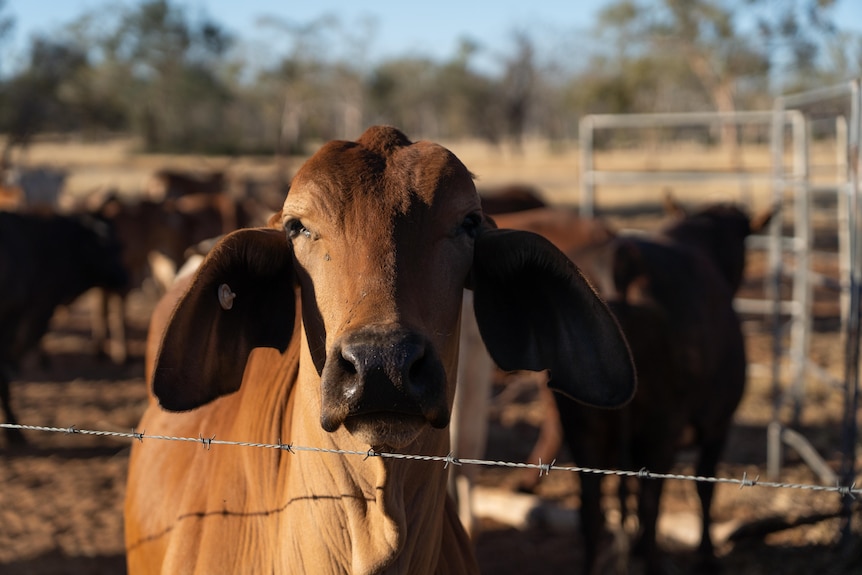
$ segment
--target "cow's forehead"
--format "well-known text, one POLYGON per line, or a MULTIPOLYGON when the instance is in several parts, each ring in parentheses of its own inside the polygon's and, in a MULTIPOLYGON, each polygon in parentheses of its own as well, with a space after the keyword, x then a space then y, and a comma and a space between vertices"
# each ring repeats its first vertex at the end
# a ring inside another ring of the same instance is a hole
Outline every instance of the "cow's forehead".
POLYGON ((337 141, 328 143, 302 166, 293 180, 285 206, 291 212, 309 213, 313 211, 326 214, 344 221, 372 212, 380 218, 406 212, 418 202, 436 211, 441 210, 466 211, 478 208, 479 203, 471 174, 455 155, 442 146, 428 142, 411 143, 396 130, 389 129, 396 135, 382 144, 379 137, 368 146, 365 135, 356 142, 337 141))

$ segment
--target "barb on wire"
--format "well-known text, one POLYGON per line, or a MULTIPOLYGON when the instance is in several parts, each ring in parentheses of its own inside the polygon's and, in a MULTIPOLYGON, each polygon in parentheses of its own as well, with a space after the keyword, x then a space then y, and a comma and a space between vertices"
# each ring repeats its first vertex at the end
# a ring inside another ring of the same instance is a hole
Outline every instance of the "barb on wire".
POLYGON ((549 464, 543 464, 540 457, 538 462, 539 476, 540 477, 549 475, 551 470, 555 466, 556 459, 552 460, 549 464))
POLYGON ((608 475, 646 479, 671 479, 720 484, 736 484, 741 489, 745 487, 756 487, 798 489, 825 492, 833 492, 853 499, 862 494, 862 489, 858 488, 855 482, 848 486, 825 486, 805 484, 759 481, 759 475, 750 480, 744 471, 742 479, 697 476, 667 473, 652 473, 645 468, 635 471, 597 469, 575 466, 557 466, 555 462, 539 464, 455 458, 452 452, 444 456, 406 454, 381 452, 370 449, 366 451, 331 449, 282 443, 280 437, 277 443, 262 443, 221 440, 215 439, 215 435, 208 438, 201 434, 198 438, 152 435, 137 431, 125 432, 77 429, 74 425, 66 428, 55 427, 0 423, 0 428, 82 435, 103 436, 136 440, 141 442, 145 439, 202 443, 208 451, 212 445, 219 445, 282 450, 295 454, 300 451, 357 456, 367 459, 371 457, 438 462, 442 462, 446 468, 449 464, 460 465, 479 465, 499 467, 537 469, 541 476, 549 474, 551 470, 608 475))
POLYGON ((460 460, 454 457, 454 452, 450 451, 447 455, 445 459, 444 469, 448 469, 449 465, 454 465, 461 466, 462 464, 460 460))
POLYGON ((739 489, 741 490, 745 487, 752 487, 758 484, 758 481, 760 476, 758 475, 752 480, 747 479, 747 472, 743 472, 743 476, 740 482, 739 489))
POLYGON ((203 437, 202 434, 199 434, 199 440, 203 445, 207 451, 209 451, 213 442, 215 438, 215 435, 211 436, 213 437, 207 438, 203 437))
POLYGON ((295 454, 295 452, 291 443, 284 444, 281 442, 281 438, 279 438, 278 441, 278 445, 279 449, 287 451, 288 453, 295 454))

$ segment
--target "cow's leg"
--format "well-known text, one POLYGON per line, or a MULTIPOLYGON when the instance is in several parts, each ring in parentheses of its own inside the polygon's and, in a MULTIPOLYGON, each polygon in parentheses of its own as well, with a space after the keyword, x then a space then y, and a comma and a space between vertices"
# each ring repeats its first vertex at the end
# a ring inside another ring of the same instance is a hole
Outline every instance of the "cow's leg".
MULTIPOLYGON (((642 478, 637 480, 638 496, 637 510, 638 530, 631 553, 644 561, 644 572, 648 575, 656 575, 666 572, 662 567, 662 557, 657 541, 657 523, 660 510, 660 501, 664 483, 663 479, 642 478)), ((635 469, 644 468, 659 474, 667 473, 672 469, 675 459, 677 433, 672 429, 666 429, 659 423, 653 422, 648 428, 649 432, 635 434, 631 448, 633 460, 632 465, 635 469)))
POLYGON ((91 309, 91 328, 96 354, 99 358, 110 357, 113 363, 120 365, 125 364, 128 358, 128 346, 126 334, 125 315, 126 296, 124 294, 109 292, 103 289, 98 289, 93 307, 91 309))
POLYGON ((91 335, 95 349, 95 353, 97 357, 102 358, 106 356, 108 344, 108 293, 103 288, 98 288, 95 294, 94 303, 90 310, 91 318, 91 335))
MULTIPOLYGON (((716 572, 718 567, 715 557, 713 543, 711 537, 711 505, 714 492, 714 482, 697 482, 697 491, 701 502, 702 516, 702 529, 701 540, 698 550, 700 569, 704 572, 716 572)), ((717 465, 726 441, 722 438, 704 441, 701 448, 696 468, 696 474, 705 477, 715 477, 717 465)))
MULTIPOLYGON (((4 369, 0 368, 0 406, 2 406, 6 422, 12 424, 19 424, 11 406, 10 389, 10 379, 4 369)), ((18 429, 12 429, 6 428, 5 433, 9 443, 15 445, 22 445, 27 442, 22 432, 18 429)))
POLYGON ((128 360, 128 343, 126 331, 125 314, 126 304, 127 298, 126 294, 115 293, 110 295, 108 299, 106 311, 108 322, 110 336, 109 345, 109 354, 113 362, 118 365, 124 365, 128 360))
MULTIPOLYGON (((618 433, 620 427, 618 412, 610 410, 598 410, 585 407, 560 394, 554 394, 565 441, 576 465, 587 468, 615 468, 620 460, 618 449, 620 439, 618 433)), ((601 569, 600 560, 614 558, 603 552, 608 535, 604 513, 602 507, 602 493, 601 484, 603 476, 593 473, 581 472, 579 476, 580 488, 580 530, 584 548, 582 573, 591 574, 601 569)))
POLYGON ((600 546, 605 532, 604 517, 601 507, 601 476, 591 473, 580 473, 581 500, 580 507, 581 531, 584 544, 584 573, 589 574, 593 573, 599 554, 600 546))
POLYGON ((657 575, 662 573, 660 562, 660 555, 657 543, 657 522, 659 511, 660 499, 664 481, 660 479, 642 479, 639 483, 638 510, 639 532, 633 551, 635 555, 642 557, 645 563, 645 572, 649 575, 657 575))

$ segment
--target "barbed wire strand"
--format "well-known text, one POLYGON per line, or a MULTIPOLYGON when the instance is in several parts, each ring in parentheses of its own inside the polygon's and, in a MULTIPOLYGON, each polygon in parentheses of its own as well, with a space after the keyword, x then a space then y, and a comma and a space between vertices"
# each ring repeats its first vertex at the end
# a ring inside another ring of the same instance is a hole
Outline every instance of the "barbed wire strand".
POLYGON ((667 473, 654 473, 644 468, 638 471, 600 469, 577 466, 562 466, 552 463, 525 463, 489 460, 456 458, 453 453, 443 456, 394 453, 370 450, 360 451, 295 445, 290 443, 267 443, 221 440, 211 436, 186 437, 148 434, 135 431, 127 432, 80 429, 75 426, 57 427, 0 423, 0 428, 42 432, 72 434, 129 439, 141 442, 148 440, 200 443, 209 451, 214 445, 283 450, 293 454, 300 452, 311 452, 369 457, 436 462, 444 463, 444 467, 451 465, 475 465, 512 468, 535 469, 542 475, 547 475, 552 471, 587 473, 608 476, 633 477, 641 479, 669 479, 708 483, 738 485, 740 489, 755 486, 768 488, 805 490, 821 492, 833 492, 853 499, 862 494, 862 489, 856 487, 855 482, 848 486, 837 485, 833 486, 767 481, 760 481, 759 475, 751 479, 745 471, 741 479, 726 477, 712 477, 667 473))

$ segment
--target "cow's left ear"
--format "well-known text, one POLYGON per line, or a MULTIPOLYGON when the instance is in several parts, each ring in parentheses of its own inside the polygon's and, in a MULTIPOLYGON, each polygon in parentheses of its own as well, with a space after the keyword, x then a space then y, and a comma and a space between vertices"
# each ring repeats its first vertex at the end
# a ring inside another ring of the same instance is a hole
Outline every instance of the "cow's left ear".
POLYGON ((636 387, 635 371, 627 343, 613 315, 572 262, 546 239, 534 233, 501 229, 484 229, 476 239, 470 285, 474 292, 474 307, 481 335, 494 361, 504 370, 550 370, 550 387, 580 402, 603 407, 620 406, 630 399, 636 387))
POLYGON ((294 329, 296 301, 294 273, 291 248, 283 231, 265 228, 238 230, 224 237, 208 254, 187 291, 178 302, 164 333, 153 373, 153 391, 163 408, 174 411, 190 410, 239 389, 248 356, 255 347, 273 347, 282 351, 286 349, 294 329))

